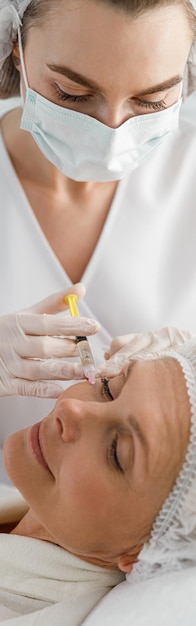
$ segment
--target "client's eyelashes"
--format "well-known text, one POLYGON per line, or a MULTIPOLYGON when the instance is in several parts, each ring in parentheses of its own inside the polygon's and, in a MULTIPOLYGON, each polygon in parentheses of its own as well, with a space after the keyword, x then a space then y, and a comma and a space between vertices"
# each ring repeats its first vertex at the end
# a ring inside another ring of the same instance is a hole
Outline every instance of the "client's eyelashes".
POLYGON ((121 471, 122 473, 123 471, 123 469, 120 463, 118 455, 118 448, 117 450, 118 444, 118 439, 119 438, 115 437, 112 442, 110 449, 110 453, 109 453, 112 463, 116 469, 121 471))
POLYGON ((110 390, 109 385, 108 379, 104 378, 101 378, 102 388, 103 394, 107 399, 111 401, 114 400, 113 396, 110 390))

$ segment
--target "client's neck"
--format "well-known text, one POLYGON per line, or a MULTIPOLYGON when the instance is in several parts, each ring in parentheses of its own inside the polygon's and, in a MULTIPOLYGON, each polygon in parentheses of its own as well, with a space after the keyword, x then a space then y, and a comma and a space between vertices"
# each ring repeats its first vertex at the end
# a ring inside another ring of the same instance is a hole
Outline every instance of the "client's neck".
MULTIPOLYGON (((11 534, 32 538, 53 543, 65 549, 63 545, 62 545, 44 528, 36 517, 32 509, 30 509, 10 533, 11 534)), ((117 571, 119 570, 117 563, 109 560, 103 560, 98 557, 90 557, 83 555, 78 554, 66 548, 67 551, 86 562, 93 564, 106 569, 117 571)))

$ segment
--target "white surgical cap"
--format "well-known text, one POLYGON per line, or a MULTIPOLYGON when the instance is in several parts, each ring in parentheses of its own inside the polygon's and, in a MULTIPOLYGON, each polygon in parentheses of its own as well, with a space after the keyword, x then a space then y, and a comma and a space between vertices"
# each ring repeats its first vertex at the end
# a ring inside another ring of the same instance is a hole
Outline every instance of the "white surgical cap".
POLYGON ((21 23, 22 18, 25 11, 31 0, 0 0, 0 69, 1 69, 6 59, 12 52, 13 47, 13 43, 16 37, 18 28, 21 23))
MULTIPOLYGON (((164 353, 160 354, 160 357, 167 356, 177 359, 180 364, 184 374, 191 412, 191 422, 189 442, 186 455, 185 460, 172 490, 162 507, 154 523, 149 541, 145 543, 143 548, 140 553, 138 561, 126 578, 130 581, 144 579, 158 573, 163 573, 173 570, 177 571, 191 565, 192 566, 196 564, 196 338, 192 338, 175 351, 171 349, 164 353)), ((149 354, 146 353, 142 358, 149 358, 149 354)))

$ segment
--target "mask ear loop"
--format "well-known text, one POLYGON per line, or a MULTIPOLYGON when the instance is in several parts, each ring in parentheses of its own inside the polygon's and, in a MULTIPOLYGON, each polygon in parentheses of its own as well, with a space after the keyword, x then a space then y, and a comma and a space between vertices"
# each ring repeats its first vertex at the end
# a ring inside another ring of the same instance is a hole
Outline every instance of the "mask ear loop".
MULTIPOLYGON (((26 69, 25 68, 23 50, 22 45, 21 32, 20 25, 18 28, 18 40, 20 59, 21 63, 22 73, 26 89, 30 88, 29 87, 27 79, 26 69)), ((23 102, 24 100, 24 99, 22 91, 22 86, 21 89, 21 95, 23 102)))
POLYGON ((178 103, 182 101, 182 97, 183 85, 183 77, 181 83, 180 87, 180 91, 179 96, 177 101, 178 103))

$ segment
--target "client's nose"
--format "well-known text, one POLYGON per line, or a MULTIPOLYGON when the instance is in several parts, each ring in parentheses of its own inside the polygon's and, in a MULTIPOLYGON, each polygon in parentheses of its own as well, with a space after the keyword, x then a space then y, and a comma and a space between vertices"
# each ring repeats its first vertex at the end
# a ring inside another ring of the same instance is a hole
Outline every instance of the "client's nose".
POLYGON ((58 428, 60 435, 65 443, 72 443, 76 441, 80 438, 84 422, 83 418, 85 417, 86 413, 84 405, 84 402, 74 399, 66 399, 66 401, 64 400, 56 412, 55 418, 58 428))

